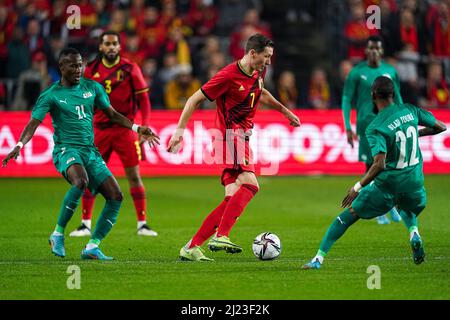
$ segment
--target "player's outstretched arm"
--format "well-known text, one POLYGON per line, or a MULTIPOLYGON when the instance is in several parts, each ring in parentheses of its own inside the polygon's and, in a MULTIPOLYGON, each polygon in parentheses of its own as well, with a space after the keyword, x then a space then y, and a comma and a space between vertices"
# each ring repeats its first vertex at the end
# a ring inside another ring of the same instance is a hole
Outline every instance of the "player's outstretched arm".
POLYGON ((206 100, 205 96, 199 88, 189 99, 188 99, 184 107, 178 123, 177 129, 172 136, 169 142, 168 146, 167 151, 173 153, 177 153, 181 147, 181 143, 183 139, 183 134, 188 122, 192 115, 194 111, 202 102, 206 100))
MULTIPOLYGON (((135 93, 136 100, 137 100, 142 117, 142 125, 147 126, 148 126, 150 117, 151 107, 151 103, 149 98, 148 91, 144 91, 144 92, 135 93)), ((140 144, 144 142, 145 138, 139 135, 139 142, 140 144)))
POLYGON ((347 195, 342 202, 341 206, 344 208, 350 207, 353 201, 358 195, 360 190, 365 186, 372 182, 379 173, 385 169, 385 165, 386 155, 385 153, 378 153, 374 158, 374 162, 370 168, 360 181, 357 182, 349 191, 347 195))
POLYGON ((436 120, 436 122, 434 126, 432 127, 426 127, 419 130, 419 137, 430 135, 435 135, 440 133, 446 131, 446 125, 442 122, 438 120, 436 120))
POLYGON ((290 121, 290 125, 296 127, 300 126, 301 123, 298 117, 280 102, 275 98, 273 96, 268 90, 264 89, 262 91, 261 97, 260 99, 263 104, 268 105, 281 113, 290 121))
POLYGON ((110 107, 102 110, 108 117, 112 123, 115 123, 132 130, 136 132, 148 141, 151 147, 153 147, 159 144, 159 136, 152 132, 150 128, 146 126, 142 126, 134 124, 127 118, 121 114, 116 111, 111 105, 110 107))
POLYGON ((2 167, 5 167, 11 159, 17 159, 20 153, 21 148, 29 141, 30 141, 34 134, 37 128, 41 123, 42 122, 36 119, 32 118, 30 120, 24 129, 17 144, 7 156, 2 161, 2 167))
POLYGON ((356 90, 357 77, 355 77, 356 71, 352 70, 345 80, 342 96, 342 101, 341 105, 343 120, 346 131, 348 144, 353 148, 354 146, 354 142, 357 138, 357 135, 353 131, 351 127, 350 119, 352 106, 351 104, 356 90))

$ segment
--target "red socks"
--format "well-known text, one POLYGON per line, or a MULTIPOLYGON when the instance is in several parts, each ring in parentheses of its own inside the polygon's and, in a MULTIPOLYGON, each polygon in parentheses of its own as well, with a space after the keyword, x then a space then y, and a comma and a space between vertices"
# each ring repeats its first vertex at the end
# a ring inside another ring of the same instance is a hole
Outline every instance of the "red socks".
POLYGON ((227 207, 228 202, 231 197, 229 196, 223 200, 221 204, 217 207, 207 216, 199 229, 192 239, 191 243, 189 248, 202 245, 207 239, 213 235, 219 225, 226 207, 227 207))
POLYGON ((235 194, 230 199, 222 217, 220 224, 217 231, 217 236, 227 236, 228 238, 231 229, 236 222, 237 219, 239 218, 246 206, 255 195, 258 191, 258 187, 254 185, 248 184, 243 184, 235 194))
POLYGON ((238 218, 242 213, 246 206, 258 191, 258 187, 254 185, 244 184, 239 189, 232 197, 225 197, 222 203, 207 216, 199 229, 192 239, 189 248, 202 245, 208 238, 212 236, 217 228, 217 234, 221 236, 227 236, 238 218))
MULTIPOLYGON (((140 187, 130 188, 130 192, 133 199, 136 210, 137 220, 140 221, 146 221, 146 197, 144 185, 140 187)), ((90 191, 86 189, 83 195, 82 200, 82 220, 91 220, 92 216, 92 212, 94 204, 95 198, 90 191)))
POLYGON ((95 198, 90 191, 87 187, 82 197, 82 220, 91 220, 92 216, 92 212, 94 204, 95 198))
POLYGON ((137 221, 145 221, 146 219, 146 197, 145 190, 144 186, 142 186, 138 187, 130 188, 130 193, 133 199, 134 204, 136 209, 137 221))

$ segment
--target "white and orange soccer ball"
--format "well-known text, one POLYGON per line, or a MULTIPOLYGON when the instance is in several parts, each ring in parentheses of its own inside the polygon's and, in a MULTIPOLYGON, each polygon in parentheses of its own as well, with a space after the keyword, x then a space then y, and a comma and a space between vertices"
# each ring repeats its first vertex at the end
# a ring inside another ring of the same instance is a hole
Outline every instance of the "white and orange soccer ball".
POLYGON ((271 260, 276 259, 280 255, 281 251, 281 242, 278 236, 269 232, 265 232, 260 234, 254 239, 252 247, 254 255, 261 260, 271 260))

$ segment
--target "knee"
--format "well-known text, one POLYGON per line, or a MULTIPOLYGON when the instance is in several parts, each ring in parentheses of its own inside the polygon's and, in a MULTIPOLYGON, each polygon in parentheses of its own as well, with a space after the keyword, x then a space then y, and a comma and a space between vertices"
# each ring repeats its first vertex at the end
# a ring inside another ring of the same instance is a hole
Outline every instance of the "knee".
POLYGON ((256 176, 252 173, 245 172, 238 176, 236 183, 239 186, 246 185, 250 185, 259 190, 259 185, 256 176))
POLYGON ((84 190, 83 191, 87 189, 89 182, 87 178, 78 178, 74 180, 72 184, 73 185, 82 190, 84 190))
POLYGON ((127 178, 128 181, 131 187, 136 186, 142 185, 142 183, 139 171, 139 167, 137 166, 135 167, 129 168, 125 168, 125 171, 127 178))
POLYGON ((120 188, 118 187, 116 188, 112 188, 109 190, 108 190, 106 194, 103 194, 106 200, 112 200, 122 202, 123 200, 123 194, 120 188))
POLYGON ((118 201, 121 202, 123 201, 123 194, 120 189, 116 191, 112 194, 111 199, 112 200, 118 201))
POLYGON ((240 187, 241 186, 237 184, 237 180, 235 183, 228 184, 225 188, 225 197, 229 197, 233 196, 239 189, 240 187))
POLYGON ((139 176, 133 176, 128 179, 130 186, 138 186, 142 185, 142 184, 141 180, 139 176))

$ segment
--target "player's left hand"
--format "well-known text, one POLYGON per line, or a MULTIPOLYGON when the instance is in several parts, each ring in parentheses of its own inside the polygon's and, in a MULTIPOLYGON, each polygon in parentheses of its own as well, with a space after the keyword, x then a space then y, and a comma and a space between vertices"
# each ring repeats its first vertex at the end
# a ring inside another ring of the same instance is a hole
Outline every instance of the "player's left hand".
POLYGON ((20 149, 22 149, 18 146, 16 146, 2 161, 2 167, 6 167, 11 158, 16 160, 20 153, 20 149))
POLYGON ((149 127, 145 126, 139 126, 138 131, 139 136, 149 143, 150 147, 155 147, 155 146, 160 144, 159 139, 160 139, 159 136, 152 132, 152 131, 149 127))
POLYGON ((181 148, 181 144, 183 140, 183 131, 181 130, 177 130, 172 136, 169 142, 167 149, 168 152, 176 154, 180 149, 181 148))
POLYGON ((294 113, 290 112, 286 115, 286 116, 289 121, 290 121, 290 125, 294 127, 299 127, 301 124, 300 120, 294 113))
POLYGON ((355 191, 353 187, 349 190, 349 191, 347 195, 343 200, 341 206, 343 208, 350 207, 353 201, 355 200, 359 193, 355 191))

